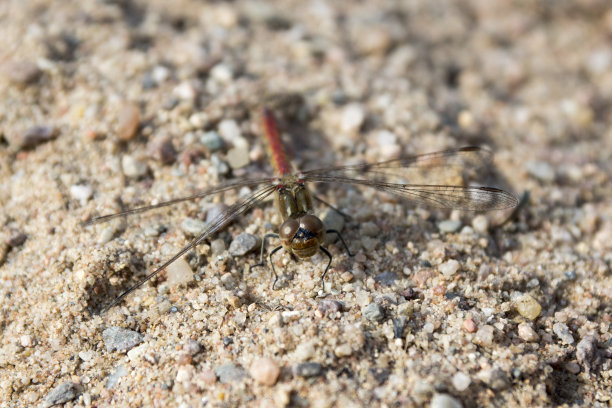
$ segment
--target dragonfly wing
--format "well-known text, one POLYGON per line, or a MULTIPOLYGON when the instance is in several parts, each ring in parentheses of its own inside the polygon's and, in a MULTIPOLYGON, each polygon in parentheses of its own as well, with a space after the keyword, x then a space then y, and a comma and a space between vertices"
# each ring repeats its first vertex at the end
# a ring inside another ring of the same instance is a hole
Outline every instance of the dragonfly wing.
POLYGON ((237 217, 252 208, 274 192, 276 188, 274 185, 267 185, 257 190, 251 194, 239 200, 213 219, 199 235, 179 251, 171 258, 166 261, 160 266, 136 284, 125 291, 106 307, 103 312, 105 312, 117 304, 124 298, 158 274, 172 263, 215 233, 219 231, 237 217))
POLYGON ((252 179, 233 181, 219 184, 215 186, 197 193, 187 196, 169 200, 155 204, 131 209, 117 213, 96 217, 84 222, 83 225, 85 226, 109 221, 116 218, 129 215, 141 213, 151 210, 168 206, 182 202, 201 198, 229 190, 245 187, 254 187, 265 183, 268 184, 272 183, 273 179, 269 178, 262 178, 260 179, 252 179))
POLYGON ((440 208, 473 211, 481 211, 498 210, 516 207, 518 203, 516 196, 503 190, 491 187, 432 185, 404 184, 391 183, 374 180, 358 179, 333 175, 317 175, 305 177, 306 181, 326 183, 340 183, 372 187, 378 190, 400 196, 417 203, 440 208))

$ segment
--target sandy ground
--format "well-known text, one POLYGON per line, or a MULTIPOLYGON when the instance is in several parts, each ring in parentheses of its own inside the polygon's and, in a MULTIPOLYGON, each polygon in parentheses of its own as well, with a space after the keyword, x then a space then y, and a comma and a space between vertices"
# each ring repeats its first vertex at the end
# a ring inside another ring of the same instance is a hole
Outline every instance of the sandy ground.
POLYGON ((612 225, 612 8, 608 0, 526 1, 229 2, 137 0, 48 2, 0 1, 0 311, 0 405, 8 407, 45 406, 288 406, 292 407, 427 406, 435 407, 518 406, 610 406, 612 399, 611 273, 612 225), (511 221, 500 225, 510 211, 477 214, 433 209, 354 187, 321 188, 317 193, 353 217, 346 221, 331 211, 327 220, 338 225, 355 256, 350 258, 338 242, 328 244, 333 257, 324 299, 316 296, 325 256, 295 263, 286 253, 275 258, 281 289, 272 291, 269 268, 248 269, 259 260, 255 250, 241 256, 239 244, 273 231, 281 223, 270 202, 259 205, 103 315, 98 311, 190 241, 205 221, 251 190, 245 189, 90 227, 80 226, 88 218, 196 192, 224 181, 269 172, 255 109, 265 102, 277 111, 283 136, 300 169, 472 145, 485 145, 496 153, 492 184, 526 196, 525 204, 511 221))

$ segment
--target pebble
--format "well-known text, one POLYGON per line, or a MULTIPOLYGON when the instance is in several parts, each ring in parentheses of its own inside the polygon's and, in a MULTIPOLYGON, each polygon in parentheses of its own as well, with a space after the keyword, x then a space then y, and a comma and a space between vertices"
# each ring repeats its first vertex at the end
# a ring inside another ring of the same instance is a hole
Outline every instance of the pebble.
POLYGON ((173 93, 178 99, 185 101, 194 101, 198 95, 198 92, 194 85, 190 82, 186 81, 181 83, 174 88, 173 93))
POLYGON ((183 346, 183 348, 190 356, 194 356, 201 352, 202 350, 202 345, 197 341, 192 339, 188 339, 183 346))
MULTIPOLYGON (((344 217, 337 211, 333 209, 329 208, 324 212, 323 212, 320 219, 321 219, 326 229, 330 229, 341 232, 343 230, 345 222, 344 217)), ((325 238, 325 242, 328 244, 334 242, 338 239, 338 235, 334 233, 326 234, 325 238)))
POLYGON ((31 149, 37 146, 37 145, 45 143, 54 139, 59 135, 58 129, 52 126, 44 126, 36 126, 29 128, 20 135, 20 137, 15 140, 8 139, 17 149, 31 149))
POLYGON ((119 382, 120 378, 128 374, 128 372, 125 366, 120 364, 110 376, 108 376, 105 386, 106 389, 110 389, 116 386, 119 382))
POLYGON ((481 234, 487 234, 488 232, 489 226, 489 222, 486 216, 482 215, 477 215, 472 221, 472 226, 474 230, 481 234))
POLYGON ((337 346, 334 350, 334 354, 338 357, 347 357, 349 356, 354 352, 349 344, 344 344, 337 346))
POLYGON ((392 271, 387 271, 382 273, 381 273, 375 277, 375 282, 376 282, 384 286, 391 286, 397 281, 398 277, 396 273, 392 271))
POLYGON ((370 27, 367 31, 359 30, 354 36, 359 39, 353 43, 359 53, 365 55, 384 55, 391 48, 393 41, 387 29, 370 27))
POLYGON ((596 338, 592 335, 587 335, 579 342, 576 348, 576 357, 578 362, 584 366, 587 371, 591 370, 591 365, 597 356, 596 338))
POLYGON ((210 159, 211 163, 215 170, 218 175, 225 175, 229 173, 230 169, 229 165, 224 161, 217 155, 216 154, 212 154, 210 159))
POLYGON ((432 399, 430 404, 430 408, 462 408, 461 402, 451 396, 447 394, 443 394, 439 393, 434 395, 432 399))
POLYGON ((254 235, 246 233, 242 233, 233 239, 230 245, 229 249, 229 253, 233 256, 243 256, 258 247, 259 238, 254 235))
POLYGON ((109 352, 117 351, 122 352, 126 352, 137 345, 143 342, 143 337, 140 333, 120 327, 112 326, 103 331, 102 335, 106 350, 109 352))
POLYGON ((169 77, 171 73, 169 69, 166 67, 162 65, 158 65, 153 68, 151 75, 154 81, 158 84, 160 84, 166 81, 169 77))
POLYGON ((271 386, 275 384, 279 376, 280 372, 280 368, 276 362, 269 358, 264 357, 256 360, 252 363, 249 369, 249 373, 253 379, 259 383, 264 385, 271 386))
POLYGON ((249 153, 247 147, 237 147, 230 149, 227 153, 226 158, 229 165, 232 169, 238 169, 244 167, 249 164, 249 153))
POLYGON ((147 144, 147 151, 150 157, 161 162, 162 164, 167 165, 172 163, 176 160, 177 152, 170 138, 165 136, 161 136, 156 138, 147 144))
POLYGON ((71 197, 81 202, 81 205, 84 205, 88 199, 92 197, 93 193, 92 187, 88 185, 83 185, 75 184, 70 187, 70 193, 71 197))
POLYGON ((219 377, 220 382, 226 384, 233 382, 238 382, 242 380, 248 376, 244 369, 232 363, 229 363, 219 367, 215 370, 215 374, 219 377))
POLYGON ((525 294, 516 299, 515 302, 517 309, 518 313, 522 316, 528 319, 533 320, 539 316, 541 312, 541 307, 539 303, 535 299, 529 295, 525 294))
POLYGON ((225 119, 220 122, 217 129, 222 138, 227 141, 233 144, 238 140, 242 138, 241 131, 236 121, 229 119, 225 119))
POLYGON ((217 82, 222 84, 226 84, 230 82, 234 75, 232 68, 228 65, 223 63, 219 63, 213 67, 210 71, 210 76, 217 82))
POLYGON ((191 217, 186 217, 181 224, 181 230, 188 235, 193 236, 197 236, 209 225, 205 222, 191 217))
POLYGON ((323 299, 318 302, 318 310, 323 316, 327 316, 331 313, 337 313, 343 311, 343 304, 339 301, 331 299, 323 299))
POLYGON ((473 333, 477 331, 478 329, 478 327, 474 320, 471 317, 466 319, 463 322, 463 326, 466 331, 470 333, 473 333))
POLYGON ((545 162, 539 161, 529 161, 526 165, 526 169, 530 175, 543 182, 551 183, 555 178, 555 171, 551 165, 545 162))
POLYGON ((496 391, 502 390, 507 388, 510 384, 505 372, 498 368, 491 368, 493 369, 482 370, 478 375, 479 379, 485 383, 490 388, 496 391))
POLYGON ((362 309, 362 313, 367 320, 372 321, 379 321, 383 319, 384 317, 384 312, 383 308, 379 305, 375 303, 370 303, 370 304, 366 306, 362 309))
POLYGON ((166 271, 167 283, 169 287, 173 287, 189 283, 193 280, 193 271, 190 266, 188 262, 182 257, 181 257, 166 267, 166 271))
POLYGON ((471 382, 471 378, 466 374, 461 372, 458 372, 453 376, 452 381, 453 386, 457 391, 461 392, 464 391, 470 386, 471 382))
POLYGON ((109 226, 105 228, 104 228, 99 235, 97 241, 98 244, 101 245, 105 244, 113 239, 115 233, 115 229, 113 227, 109 226))
POLYGON ((451 276, 455 274, 459 269, 460 265, 458 261, 451 259, 444 263, 439 266, 438 268, 441 273, 446 276, 451 276))
POLYGON ((137 133, 140 123, 140 112, 138 106, 132 103, 124 103, 118 115, 118 120, 117 135, 121 140, 126 141, 133 139, 137 133))
POLYGON ((444 220, 439 223, 438 226, 439 231, 443 233, 453 233, 457 231, 458 231, 461 226, 461 221, 457 220, 444 220))
POLYGON ((393 330, 394 338, 399 339, 403 338, 403 332, 406 324, 407 318, 407 317, 402 315, 402 316, 397 317, 392 320, 393 326, 393 330))
POLYGON ((65 403, 74 399, 78 396, 79 392, 78 386, 74 383, 69 381, 63 383, 56 387, 49 393, 45 399, 47 406, 57 405, 65 403))
POLYGON ((495 330, 493 326, 489 325, 485 325, 480 327, 477 332, 474 338, 473 342, 482 346, 487 347, 491 346, 493 343, 495 330))
POLYGON ((365 109, 362 104, 348 104, 344 109, 342 113, 341 122, 340 127, 343 132, 348 133, 356 133, 361 127, 365 119, 366 114, 365 109))
POLYGON ((123 172, 127 177, 134 178, 138 178, 142 177, 147 174, 148 169, 147 164, 143 162, 130 155, 123 155, 121 163, 123 172))
POLYGON ((30 335, 21 335, 20 338, 20 343, 23 348, 32 347, 34 344, 34 338, 30 335))
POLYGON ((219 238, 214 240, 213 240, 210 245, 212 254, 215 255, 219 255, 223 253, 226 249, 225 241, 223 239, 219 238))
POLYGON ((224 141, 218 133, 214 131, 210 131, 203 134, 199 139, 200 143, 206 147, 210 152, 214 152, 220 150, 224 147, 224 141))
POLYGON ((380 229, 375 223, 371 222, 366 222, 362 223, 359 229, 359 233, 362 235, 371 237, 375 237, 379 234, 380 230, 380 229))
POLYGON ((37 81, 41 77, 42 72, 36 63, 26 60, 8 63, 3 70, 5 72, 6 76, 11 83, 18 85, 28 85, 37 81))
POLYGON ((533 328, 531 324, 529 323, 521 323, 518 327, 518 334, 520 338, 524 341, 529 342, 534 342, 538 341, 539 337, 539 336, 533 328))
POLYGON ((553 330, 555 334, 559 337, 564 344, 572 344, 574 343, 574 339, 567 325, 563 323, 555 323, 553 326, 553 330))
POLYGON ((315 362, 306 362, 296 365, 293 369, 294 375, 302 377, 307 378, 315 377, 320 375, 322 370, 322 364, 315 362))

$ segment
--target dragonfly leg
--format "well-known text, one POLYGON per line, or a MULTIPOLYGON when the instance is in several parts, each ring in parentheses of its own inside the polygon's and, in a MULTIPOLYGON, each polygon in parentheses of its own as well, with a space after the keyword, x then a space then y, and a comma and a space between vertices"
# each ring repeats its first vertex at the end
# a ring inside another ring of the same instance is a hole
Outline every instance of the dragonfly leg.
POLYGON ((325 290, 324 287, 324 280, 327 273, 331 265, 332 261, 332 256, 330 252, 325 248, 324 247, 320 247, 321 252, 323 252, 329 259, 329 261, 322 275, 321 276, 321 286, 323 291, 325 290))
POLYGON ((250 270, 255 267, 260 267, 265 266, 264 255, 265 251, 265 247, 269 238, 279 238, 279 235, 274 233, 269 233, 264 235, 261 246, 260 251, 260 262, 256 264, 251 266, 249 269, 250 270))
POLYGON ((281 249, 283 248, 282 246, 278 246, 270 252, 269 257, 269 261, 271 266, 272 272, 274 276, 274 280, 272 285, 272 289, 276 291, 275 286, 278 279, 278 276, 275 269, 274 264, 272 260, 272 256, 281 249))
POLYGON ((350 215, 340 210, 331 204, 327 202, 321 198, 315 195, 312 196, 318 201, 332 209, 341 215, 347 220, 351 220, 352 218, 350 215))
POLYGON ((352 257, 356 254, 351 253, 351 252, 343 237, 339 231, 333 229, 330 229, 326 230, 326 232, 327 234, 334 233, 338 236, 341 241, 347 252, 350 257, 352 257))

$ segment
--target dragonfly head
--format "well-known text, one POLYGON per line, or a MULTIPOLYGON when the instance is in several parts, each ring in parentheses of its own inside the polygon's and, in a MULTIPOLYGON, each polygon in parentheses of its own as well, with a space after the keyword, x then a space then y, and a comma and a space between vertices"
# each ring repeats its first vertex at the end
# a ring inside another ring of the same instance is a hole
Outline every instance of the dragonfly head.
POLYGON ((285 249, 292 252, 300 258, 308 258, 314 255, 319 249, 320 244, 324 238, 325 232, 324 226, 321 220, 317 217, 311 214, 306 214, 293 218, 287 219, 281 226, 279 234, 285 249))

